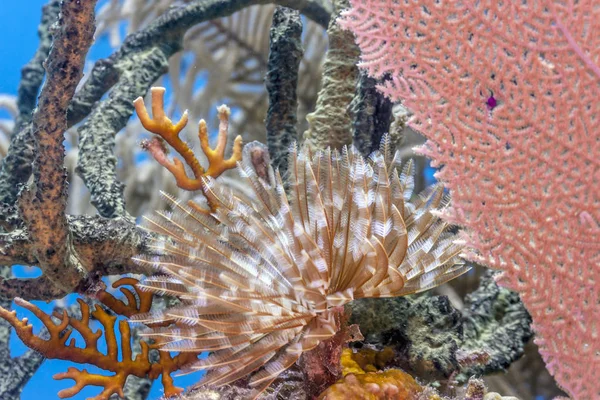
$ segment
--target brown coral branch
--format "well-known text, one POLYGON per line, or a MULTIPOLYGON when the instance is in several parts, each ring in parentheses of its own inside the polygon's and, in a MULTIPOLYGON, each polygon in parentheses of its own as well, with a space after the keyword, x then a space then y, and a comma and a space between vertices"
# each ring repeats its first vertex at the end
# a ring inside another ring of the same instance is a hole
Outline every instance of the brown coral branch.
POLYGON ((40 95, 37 108, 33 115, 32 126, 34 148, 33 185, 21 193, 18 203, 22 217, 34 242, 33 250, 45 275, 58 287, 70 293, 87 272, 75 262, 70 249, 70 235, 65 213, 67 193, 66 172, 64 166, 65 149, 63 144, 67 123, 66 117, 67 109, 81 78, 86 54, 92 42, 95 28, 94 19, 94 8, 97 1, 86 1, 66 0, 61 3, 60 16, 51 51, 44 65, 47 72, 47 78, 40 95))
POLYGON ((17 102, 19 113, 15 121, 14 132, 20 131, 23 126, 31 121, 32 114, 35 108, 38 93, 44 78, 45 72, 43 64, 51 49, 52 45, 52 24, 58 19, 60 8, 60 0, 52 0, 42 7, 42 17, 38 28, 39 46, 31 60, 21 68, 21 74, 22 78, 19 84, 17 102))
MULTIPOLYGON (((39 91, 44 79, 45 72, 43 63, 51 49, 52 41, 51 26, 58 18, 60 7, 60 0, 50 0, 42 9, 42 17, 38 27, 39 45, 33 57, 21 70, 21 80, 19 84, 17 102, 18 111, 10 139, 10 151, 4 155, 0 169, 0 202, 13 207, 22 183, 26 182, 32 171, 33 152, 32 133, 30 124, 39 91)), ((14 210, 2 209, 2 215, 11 218, 17 218, 16 206, 14 210)))
POLYGON ((22 297, 26 295, 35 300, 51 300, 63 297, 64 293, 61 289, 56 287, 48 278, 43 276, 29 279, 11 278, 7 279, 0 277, 0 299, 7 299, 11 300, 16 297, 22 297))
MULTIPOLYGON (((131 259, 134 255, 153 251, 149 247, 150 235, 130 221, 125 219, 107 219, 96 216, 69 216, 67 219, 72 239, 71 246, 80 263, 91 268, 87 276, 82 279, 77 288, 78 293, 94 293, 98 287, 99 280, 102 276, 113 275, 121 275, 127 273, 149 273, 151 269, 143 269, 136 265, 131 259)), ((42 300, 46 301, 63 297, 67 292, 55 286, 46 276, 32 279, 4 279, 0 277, 0 298, 7 298, 11 300, 17 296, 29 300, 42 300)), ((32 249, 34 245, 27 232, 19 230, 4 234, 0 234, 0 265, 38 265, 39 261, 32 249)))

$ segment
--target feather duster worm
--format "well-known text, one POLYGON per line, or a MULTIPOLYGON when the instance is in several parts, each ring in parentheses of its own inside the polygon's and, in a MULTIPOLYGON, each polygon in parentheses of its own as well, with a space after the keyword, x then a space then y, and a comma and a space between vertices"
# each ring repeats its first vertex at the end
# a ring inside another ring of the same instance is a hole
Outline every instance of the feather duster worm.
POLYGON ((180 306, 161 312, 134 316, 133 320, 147 323, 173 321, 176 327, 151 329, 146 334, 156 340, 162 349, 177 351, 210 352, 209 356, 188 366, 189 371, 208 370, 200 384, 225 385, 250 374, 249 384, 259 394, 282 372, 294 364, 301 355, 334 335, 337 329, 332 309, 358 298, 399 296, 424 291, 456 277, 468 269, 459 258, 462 247, 449 230, 449 225, 438 218, 434 210, 445 207, 448 201, 440 186, 430 187, 411 201, 413 186, 413 165, 409 162, 401 171, 398 155, 392 156, 386 141, 367 161, 354 148, 311 154, 308 149, 290 148, 288 176, 286 182, 270 168, 265 179, 258 176, 247 156, 238 166, 241 177, 254 192, 251 198, 210 178, 203 178, 203 192, 215 207, 211 216, 169 197, 174 211, 147 218, 147 228, 161 235, 154 245, 161 256, 139 256, 138 262, 152 265, 166 275, 149 277, 142 286, 156 292, 178 296, 182 302, 180 306))

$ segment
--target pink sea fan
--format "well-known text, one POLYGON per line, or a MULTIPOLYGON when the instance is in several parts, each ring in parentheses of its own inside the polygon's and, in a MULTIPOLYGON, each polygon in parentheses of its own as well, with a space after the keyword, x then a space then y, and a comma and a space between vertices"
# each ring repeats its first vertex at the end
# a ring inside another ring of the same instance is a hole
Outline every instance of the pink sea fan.
POLYGON ((402 101, 415 115, 410 124, 430 140, 418 151, 432 158, 434 165, 441 168, 437 176, 451 191, 454 205, 443 214, 446 219, 466 227, 465 238, 475 260, 502 270, 501 283, 519 292, 533 318, 537 343, 550 371, 569 394, 578 399, 600 399, 600 194, 600 23, 600 4, 596 1, 515 1, 351 0, 352 9, 343 14, 341 23, 354 32, 362 52, 361 67, 374 77, 391 77, 379 90, 394 99, 402 101))

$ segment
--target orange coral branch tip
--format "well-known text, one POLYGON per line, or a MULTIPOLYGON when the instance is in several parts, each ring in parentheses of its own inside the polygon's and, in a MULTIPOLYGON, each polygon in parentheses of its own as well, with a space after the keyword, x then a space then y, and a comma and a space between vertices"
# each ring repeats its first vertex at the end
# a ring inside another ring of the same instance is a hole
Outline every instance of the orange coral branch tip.
POLYGON ((111 285, 113 288, 117 288, 125 285, 129 285, 134 286, 139 283, 139 280, 129 277, 123 277, 125 278, 121 278, 116 281, 111 285))
POLYGON ((205 121, 201 120, 199 124, 199 131, 198 133, 202 150, 209 161, 209 166, 206 175, 216 178, 226 170, 235 168, 237 164, 242 158, 242 138, 239 134, 235 139, 232 151, 232 156, 225 161, 224 157, 228 134, 230 110, 225 104, 218 107, 219 129, 217 140, 217 144, 215 148, 211 149, 208 142, 208 132, 205 121))
POLYGON ((181 130, 187 125, 188 119, 188 110, 185 111, 179 121, 175 124, 165 115, 164 108, 164 100, 165 88, 161 87, 153 87, 151 90, 151 97, 152 119, 148 113, 143 98, 139 97, 133 102, 137 114, 144 128, 153 133, 158 134, 170 143, 168 139, 176 138, 181 130))
POLYGON ((72 379, 77 383, 72 388, 60 390, 57 397, 64 398, 69 398, 79 393, 84 387, 89 385, 94 386, 100 386, 105 388, 98 396, 94 397, 94 400, 108 400, 112 394, 116 394, 123 398, 125 397, 122 389, 125 383, 126 375, 121 374, 117 374, 113 376, 106 376, 91 374, 85 369, 81 371, 73 367, 69 367, 67 371, 68 372, 56 374, 52 377, 57 380, 72 379))
POLYGON ((126 277, 115 281, 112 285, 113 288, 119 288, 127 299, 127 303, 124 302, 118 299, 111 294, 105 291, 101 291, 97 294, 97 298, 105 305, 118 314, 130 317, 133 315, 150 311, 152 303, 153 294, 142 290, 136 286, 139 282, 136 278, 126 277), (129 285, 134 287, 135 295, 132 290, 121 286, 129 285))
POLYGON ((218 112, 219 124, 219 130, 217 146, 215 149, 216 153, 224 154, 227 139, 229 124, 229 119, 231 112, 230 108, 226 105, 222 105, 217 108, 218 112))
MULTIPOLYGON (((66 310, 63 310, 62 316, 56 316, 62 320, 58 326, 54 324, 50 317, 33 304, 21 298, 16 297, 14 300, 15 304, 20 306, 26 309, 34 314, 49 330, 51 333, 54 329, 59 332, 65 329, 69 325, 68 316, 66 310)), ((24 318, 25 322, 27 322, 27 318, 24 318)))

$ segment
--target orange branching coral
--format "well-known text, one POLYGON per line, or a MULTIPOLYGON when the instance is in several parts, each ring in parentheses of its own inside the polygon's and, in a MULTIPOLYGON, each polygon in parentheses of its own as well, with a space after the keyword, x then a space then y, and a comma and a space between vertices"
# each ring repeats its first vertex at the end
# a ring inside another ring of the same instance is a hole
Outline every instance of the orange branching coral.
POLYGON ((143 285, 150 290, 178 296, 184 304, 174 309, 132 317, 142 322, 157 322, 175 319, 179 324, 176 329, 155 329, 149 333, 167 350, 212 352, 209 356, 191 365, 190 370, 208 370, 200 384, 224 385, 250 374, 249 385, 259 393, 307 352, 336 334, 335 309, 357 298, 399 296, 423 291, 458 276, 468 269, 459 258, 462 248, 447 224, 438 219, 434 210, 445 207, 448 200, 439 186, 430 187, 412 201, 413 168, 410 162, 401 171, 399 157, 390 153, 387 139, 379 151, 366 160, 354 148, 311 154, 309 150, 290 149, 289 201, 281 176, 270 168, 262 179, 246 157, 240 163, 239 172, 254 193, 249 197, 210 178, 203 178, 204 193, 216 208, 210 217, 170 197, 173 211, 148 218, 150 230, 160 234, 154 247, 160 256, 140 255, 136 261, 155 267, 167 275, 148 278, 143 285))
POLYGON ((96 298, 118 315, 129 317, 136 314, 149 312, 152 305, 153 294, 147 291, 140 290, 136 285, 139 283, 138 279, 127 277, 115 281, 112 285, 113 288, 119 288, 120 292, 127 298, 128 302, 126 303, 118 299, 110 293, 104 290, 99 291, 96 295, 96 298), (134 288, 135 294, 129 288, 121 287, 128 284, 134 288), (139 303, 136 298, 136 294, 139 299, 139 303))
MULTIPOLYGON (((154 380, 161 374, 166 397, 179 394, 183 390, 174 386, 170 373, 197 359, 197 353, 183 353, 173 357, 167 352, 159 350, 159 362, 151 363, 149 359, 150 346, 145 342, 140 342, 142 352, 133 358, 131 344, 131 333, 127 321, 119 321, 119 330, 121 337, 121 362, 118 358, 119 347, 115 332, 116 316, 111 315, 98 304, 90 314, 90 307, 82 300, 77 298, 82 316, 80 320, 68 316, 66 310, 60 315, 53 315, 61 321, 55 324, 50 317, 34 305, 17 297, 14 303, 32 312, 47 328, 50 337, 46 340, 33 334, 33 329, 26 318, 18 319, 15 311, 9 311, 0 307, 0 317, 9 322, 25 345, 40 352, 47 358, 67 360, 82 364, 90 364, 115 374, 111 376, 94 374, 71 367, 67 372, 54 375, 55 379, 72 379, 77 383, 71 388, 63 390, 58 393, 59 398, 73 397, 87 385, 103 387, 103 391, 93 399, 100 400, 108 399, 114 393, 124 398, 123 388, 128 376, 147 377, 154 380), (90 326, 90 316, 99 321, 103 327, 107 350, 106 354, 98 350, 98 341, 102 335, 102 330, 93 330, 90 326), (85 344, 83 348, 76 347, 74 337, 67 344, 73 329, 83 337, 85 344)), ((128 305, 107 294, 101 294, 99 298, 115 307, 118 313, 125 315, 132 315, 137 311, 149 311, 153 295, 135 290, 140 294, 140 304, 136 306, 136 300, 132 292, 122 289, 130 301, 128 305)), ((115 286, 137 283, 133 278, 125 278, 116 282, 115 286)))
MULTIPOLYGON (((112 285, 113 288, 118 288, 127 300, 127 303, 117 298, 110 293, 104 290, 99 291, 95 296, 102 303, 115 313, 129 318, 137 314, 146 313, 150 311, 154 294, 140 289, 138 285, 139 281, 137 279, 129 277, 125 277, 115 281, 112 285), (128 285, 134 287, 134 292, 127 288, 121 286, 128 285), (137 302, 136 295, 139 300, 137 302)), ((149 326, 167 326, 171 323, 168 321, 163 323, 149 324, 149 326)))
POLYGON ((350 349, 345 349, 342 354, 341 362, 344 378, 326 390, 318 399, 325 400, 376 400, 380 399, 393 400, 423 400, 428 399, 432 400, 439 399, 439 396, 423 394, 424 388, 417 383, 412 376, 398 369, 390 369, 385 371, 365 372, 363 366, 370 370, 376 367, 368 361, 375 363, 384 362, 390 358, 390 350, 385 350, 381 352, 370 351, 355 353, 350 349))
POLYGON ((224 157, 227 140, 230 110, 227 106, 223 105, 218 108, 218 115, 220 120, 217 146, 212 150, 209 145, 207 124, 204 120, 200 120, 198 134, 202 150, 209 161, 209 166, 207 170, 203 168, 188 145, 179 137, 179 133, 188 124, 187 110, 175 125, 165 114, 164 107, 164 97, 165 89, 161 87, 153 87, 151 91, 152 101, 152 119, 148 114, 142 97, 137 98, 134 102, 135 108, 142 125, 149 131, 159 136, 143 143, 144 148, 148 150, 156 160, 173 174, 179 187, 186 190, 194 190, 203 189, 201 177, 208 176, 215 178, 222 174, 225 170, 235 168, 242 155, 242 136, 237 136, 234 142, 232 155, 227 161, 224 157), (172 162, 167 158, 165 146, 159 137, 163 139, 180 154, 195 176, 191 179, 187 174, 184 165, 181 160, 174 158, 172 162))

